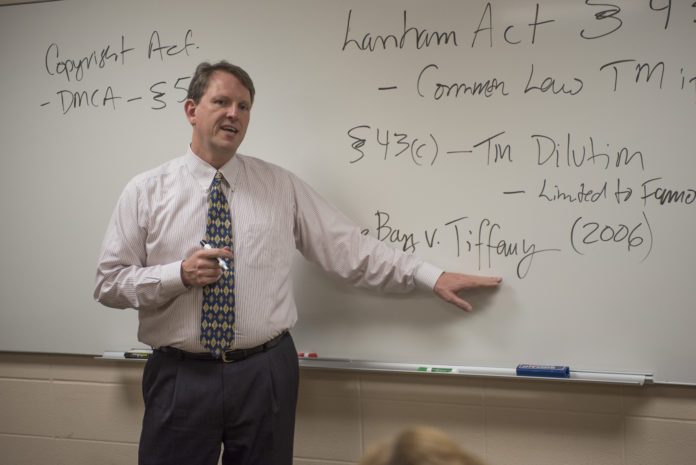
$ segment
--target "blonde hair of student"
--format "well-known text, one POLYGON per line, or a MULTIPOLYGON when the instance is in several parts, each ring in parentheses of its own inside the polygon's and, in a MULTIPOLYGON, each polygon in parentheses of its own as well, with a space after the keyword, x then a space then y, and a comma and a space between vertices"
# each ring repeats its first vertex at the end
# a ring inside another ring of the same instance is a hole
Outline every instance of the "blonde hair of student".
POLYGON ((369 451, 358 464, 360 465, 486 465, 482 461, 464 450, 446 434, 434 428, 424 427, 413 427, 405 430, 392 439, 380 442, 369 451))

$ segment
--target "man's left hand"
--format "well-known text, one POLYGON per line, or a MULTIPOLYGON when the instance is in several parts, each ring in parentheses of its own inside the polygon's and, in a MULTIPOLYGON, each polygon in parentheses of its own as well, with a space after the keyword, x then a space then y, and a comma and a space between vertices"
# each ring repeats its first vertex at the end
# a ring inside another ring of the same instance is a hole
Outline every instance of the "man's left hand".
POLYGON ((444 272, 437 281, 434 288, 434 292, 440 297, 447 302, 455 305, 466 311, 472 311, 472 307, 469 303, 458 296, 458 292, 479 288, 492 288, 497 286, 502 282, 502 277, 489 277, 463 274, 459 273, 444 272))

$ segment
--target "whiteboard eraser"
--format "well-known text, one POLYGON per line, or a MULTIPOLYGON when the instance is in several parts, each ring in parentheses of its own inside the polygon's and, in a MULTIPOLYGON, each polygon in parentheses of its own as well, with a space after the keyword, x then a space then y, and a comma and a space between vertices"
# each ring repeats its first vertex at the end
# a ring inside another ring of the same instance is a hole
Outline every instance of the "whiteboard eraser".
POLYGON ((516 373, 519 376, 551 377, 552 378, 569 378, 570 374, 570 370, 568 366, 541 365, 525 364, 521 364, 517 366, 516 373))

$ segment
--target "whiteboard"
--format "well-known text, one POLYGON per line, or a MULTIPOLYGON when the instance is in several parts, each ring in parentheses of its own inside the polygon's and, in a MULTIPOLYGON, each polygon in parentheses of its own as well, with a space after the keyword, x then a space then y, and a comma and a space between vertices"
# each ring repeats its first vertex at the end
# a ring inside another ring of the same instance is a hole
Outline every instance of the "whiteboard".
POLYGON ((226 59, 249 70, 258 90, 248 135, 240 151, 290 168, 374 236, 451 271, 504 276, 499 291, 468 294, 476 310, 469 315, 424 292, 395 297, 347 287, 298 257, 295 275, 300 321, 293 332, 298 350, 354 360, 512 367, 520 363, 561 364, 579 370, 653 374, 657 382, 696 384, 692 266, 695 261, 696 139, 696 10, 690 1, 639 2, 629 1, 403 1, 64 1, 1 7, 0 11, 2 116, 0 350, 86 354, 136 347, 136 311, 106 309, 91 299, 98 249, 116 200, 129 178, 183 153, 191 137, 182 102, 190 76, 198 62, 226 59))

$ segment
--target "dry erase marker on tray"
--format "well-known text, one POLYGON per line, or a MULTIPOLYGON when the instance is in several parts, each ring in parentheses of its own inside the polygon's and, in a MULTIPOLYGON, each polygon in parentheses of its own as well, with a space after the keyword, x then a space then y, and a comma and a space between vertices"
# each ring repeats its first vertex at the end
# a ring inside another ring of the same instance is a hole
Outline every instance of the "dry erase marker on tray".
POLYGON ((151 351, 147 350, 133 350, 125 352, 124 353, 124 358, 129 359, 148 359, 151 354, 151 351))
POLYGON ((440 373, 452 373, 457 372, 453 369, 455 368, 447 367, 433 367, 421 366, 417 368, 418 373, 419 372, 440 373))
POLYGON ((569 366, 540 365, 526 364, 521 364, 517 366, 516 373, 519 376, 533 376, 540 377, 563 378, 569 378, 570 374, 569 366))

